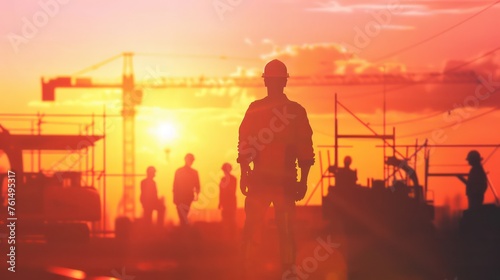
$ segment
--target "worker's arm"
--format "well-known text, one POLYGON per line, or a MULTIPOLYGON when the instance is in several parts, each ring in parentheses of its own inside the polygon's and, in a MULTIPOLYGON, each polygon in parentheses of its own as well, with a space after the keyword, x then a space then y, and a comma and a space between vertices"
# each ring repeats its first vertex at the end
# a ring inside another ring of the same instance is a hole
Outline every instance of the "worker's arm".
POLYGON ((296 194, 295 201, 299 201, 303 199, 304 198, 307 191, 307 184, 308 176, 310 169, 311 165, 307 164, 308 165, 304 165, 300 166, 301 172, 300 180, 297 184, 296 194))
POLYGON ((144 200, 145 194, 145 180, 142 180, 141 183, 141 188, 140 201, 144 206, 145 202, 145 198, 144 200))
POLYGON ((174 176, 173 189, 173 203, 177 205, 178 203, 177 198, 178 200, 176 193, 179 187, 179 174, 179 169, 175 172, 174 176))
MULTIPOLYGON (((315 157, 312 139, 313 132, 308 119, 307 114, 304 108, 299 105, 298 112, 296 136, 298 165, 301 169, 305 168, 308 174, 310 166, 314 164, 315 160, 314 155, 315 157)), ((307 174, 305 178, 307 180, 307 174)))
POLYGON ((246 196, 248 193, 249 184, 251 172, 252 171, 248 163, 242 163, 244 164, 240 164, 241 173, 240 180, 240 189, 242 193, 242 194, 246 196))
POLYGON ((311 167, 311 165, 308 165, 300 167, 301 171, 300 181, 299 182, 306 184, 307 184, 308 175, 311 167))
POLYGON ((301 174, 297 192, 296 201, 302 200, 304 198, 307 191, 307 182, 310 168, 314 163, 314 153, 312 140, 312 136, 313 132, 308 120, 306 111, 302 106, 299 109, 300 114, 297 120, 297 145, 298 165, 301 170, 301 174))
POLYGON ((195 184, 194 188, 195 192, 195 201, 197 201, 199 196, 200 190, 200 182, 198 173, 195 169, 195 184))
POLYGON ((462 182, 465 184, 467 184, 467 179, 464 179, 466 178, 462 175, 457 175, 456 177, 462 182))
POLYGON ((221 209, 222 207, 222 194, 224 186, 224 178, 222 178, 219 184, 219 200, 218 209, 221 209))
POLYGON ((252 102, 247 110, 241 124, 239 128, 238 155, 237 161, 240 165, 241 176, 240 177, 240 189, 243 195, 247 195, 248 191, 249 177, 251 172, 250 163, 253 161, 257 154, 257 150, 249 144, 249 140, 252 134, 253 126, 254 111, 252 102))
POLYGON ((252 102, 247 110, 241 124, 239 128, 238 149, 238 156, 237 161, 240 165, 242 172, 247 171, 250 169, 249 165, 255 158, 257 154, 256 146, 255 148, 250 142, 255 128, 255 123, 256 113, 252 102))

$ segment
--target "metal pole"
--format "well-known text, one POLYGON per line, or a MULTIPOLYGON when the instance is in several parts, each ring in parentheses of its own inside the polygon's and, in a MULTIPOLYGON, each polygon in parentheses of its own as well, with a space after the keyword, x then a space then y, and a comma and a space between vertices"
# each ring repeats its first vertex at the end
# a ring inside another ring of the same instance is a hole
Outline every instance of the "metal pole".
POLYGON ((322 157, 322 153, 320 149, 319 153, 320 169, 321 176, 320 178, 321 184, 320 182, 321 192, 323 196, 324 186, 323 170, 322 157))
MULTIPOLYGON (((42 119, 43 115, 40 115, 38 111, 37 113, 38 117, 38 135, 41 135, 41 131, 42 119)), ((41 151, 42 150, 38 149, 38 172, 41 172, 41 151)))
POLYGON ((106 184, 107 180, 106 175, 106 127, 106 108, 107 107, 103 106, 103 116, 102 120, 103 124, 103 154, 102 152, 103 158, 103 230, 105 233, 106 229, 107 216, 106 209, 106 184))
MULTIPOLYGON (((327 170, 331 164, 330 153, 329 149, 328 151, 327 149, 327 161, 328 163, 327 170)), ((328 184, 330 187, 331 183, 331 178, 332 177, 328 176, 328 184)))
MULTIPOLYGON (((89 179, 89 173, 88 175, 89 167, 89 147, 86 147, 85 150, 85 181, 88 185, 89 179)), ((86 125, 85 128, 85 134, 88 140, 89 134, 89 125, 86 125)))
MULTIPOLYGON (((383 70, 383 134, 385 137, 386 133, 386 85, 385 76, 386 69, 385 65, 382 66, 383 70)), ((387 180, 387 177, 389 173, 389 167, 385 165, 385 162, 383 162, 384 182, 387 180)), ((386 157, 386 147, 387 142, 384 141, 383 156, 383 161, 385 161, 386 157)))
MULTIPOLYGON (((34 172, 34 151, 32 150, 30 151, 31 159, 31 172, 34 172)), ((32 119, 31 124, 31 134, 33 135, 35 134, 34 127, 34 122, 32 119)))
MULTIPOLYGON (((392 135, 393 139, 392 152, 393 152, 392 156, 395 157, 396 157, 396 147, 395 149, 396 143, 396 130, 394 126, 393 129, 392 135)), ((396 167, 394 166, 388 166, 388 171, 389 173, 393 172, 393 174, 396 170, 396 167)), ((394 179, 396 179, 395 176, 394 179)))
POLYGON ((335 104, 334 108, 335 112, 335 117, 334 138, 334 145, 335 143, 334 152, 334 164, 337 169, 338 167, 338 114, 338 107, 337 109, 338 102, 337 93, 335 93, 335 104))
POLYGON ((425 169, 424 188, 424 195, 426 201, 427 199, 428 184, 429 166, 429 162, 430 154, 427 148, 427 146, 424 151, 424 158, 425 164, 424 171, 425 169))
MULTIPOLYGON (((417 164, 418 166, 417 160, 418 162, 418 156, 415 156, 414 167, 415 172, 417 169, 417 164)), ((418 147, 418 137, 415 141, 415 151, 417 151, 418 147)))

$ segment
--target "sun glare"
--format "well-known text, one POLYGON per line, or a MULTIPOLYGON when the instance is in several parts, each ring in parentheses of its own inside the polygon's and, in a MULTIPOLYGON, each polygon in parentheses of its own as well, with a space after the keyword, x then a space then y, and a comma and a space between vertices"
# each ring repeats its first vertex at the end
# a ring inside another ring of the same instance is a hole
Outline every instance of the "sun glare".
POLYGON ((165 142, 171 142, 177 138, 178 136, 178 128, 172 123, 161 123, 156 127, 155 132, 155 133, 160 141, 165 142))

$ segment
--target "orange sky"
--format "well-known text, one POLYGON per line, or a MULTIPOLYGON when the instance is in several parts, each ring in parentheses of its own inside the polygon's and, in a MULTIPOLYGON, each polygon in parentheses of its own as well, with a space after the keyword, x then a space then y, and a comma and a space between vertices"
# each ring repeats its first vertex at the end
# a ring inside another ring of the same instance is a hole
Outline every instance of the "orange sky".
MULTIPOLYGON (((1 113, 64 113, 75 112, 100 114, 104 103, 109 114, 120 114, 120 92, 111 90, 58 90, 56 102, 49 104, 41 102, 40 76, 69 75, 123 51, 136 51, 135 72, 137 80, 150 80, 160 76, 225 76, 239 74, 259 75, 265 62, 276 57, 288 64, 290 76, 341 74, 380 73, 383 64, 389 73, 422 72, 441 72, 471 60, 500 46, 500 37, 496 36, 495 29, 500 23, 500 4, 464 21, 494 2, 480 1, 395 1, 206 1, 71 1, 43 0, 39 1, 4 1, 0 3, 0 35, 0 93, 4 99, 0 106, 1 113), (420 42, 424 43, 386 58, 386 55, 420 42), (454 25, 450 30, 428 41, 424 40, 454 25), (158 53, 166 56, 143 56, 142 53, 158 53)), ((250 101, 265 96, 264 89, 225 88, 221 89, 190 89, 146 90, 143 105, 137 110, 137 169, 139 173, 149 165, 157 165, 160 191, 171 204, 171 177, 186 152, 193 152, 197 158, 194 165, 199 171, 210 208, 217 206, 217 198, 209 192, 221 177, 220 166, 226 161, 235 164, 238 125, 250 101), (168 161, 163 151, 166 147, 171 150, 168 161), (165 134, 162 130, 172 130, 173 135, 165 134)), ((486 81, 478 96, 477 85, 466 84, 409 86, 399 90, 387 85, 387 123, 411 120, 415 121, 395 125, 397 132, 399 144, 412 144, 417 136, 421 144, 426 137, 442 144, 463 143, 499 143, 500 138, 496 128, 500 114, 491 108, 498 108, 500 101, 495 91, 500 86, 499 55, 495 53, 459 69, 473 70, 486 81)), ((338 91, 340 100, 381 133, 382 85, 291 88, 285 91, 307 109, 315 133, 314 144, 333 144, 333 93, 338 91)), ((341 151, 341 156, 352 154, 361 184, 371 177, 381 178, 382 156, 376 142, 347 141, 345 145, 355 146, 341 151)), ((108 131, 109 173, 121 173, 121 120, 114 118, 115 126, 108 131)), ((457 194, 463 195, 463 188, 455 178, 430 180, 438 205, 457 194)), ((443 150, 435 150, 431 160, 435 164, 464 164, 467 150, 443 150)), ((98 79, 120 79, 121 62, 115 62, 87 75, 98 79)), ((339 129, 347 133, 368 133, 343 112, 339 129)), ((500 164, 500 156, 496 154, 486 163, 486 169, 494 174, 500 164)), ((120 191, 120 181, 114 180, 109 183, 114 189, 111 204, 116 204, 120 191)), ((320 174, 319 165, 314 165, 309 184, 312 188, 317 182, 320 174)), ((45 131, 78 132, 76 127, 55 128, 47 125, 45 131)), ((468 167, 463 165, 447 171, 467 172, 468 167)), ((20 127, 19 123, 2 121, 7 128, 20 127)), ((500 184, 500 176, 491 174, 492 183, 500 184)), ((480 149, 484 158, 493 149, 480 149)), ((492 202, 492 194, 487 194, 487 201, 492 202)))

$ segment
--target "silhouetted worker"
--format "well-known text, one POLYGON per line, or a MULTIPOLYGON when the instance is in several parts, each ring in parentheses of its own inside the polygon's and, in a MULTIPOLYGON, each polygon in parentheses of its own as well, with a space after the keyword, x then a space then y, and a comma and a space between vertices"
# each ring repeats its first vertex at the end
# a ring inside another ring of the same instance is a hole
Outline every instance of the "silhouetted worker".
POLYGON ((193 154, 189 153, 185 155, 185 165, 182 167, 176 170, 174 180, 173 190, 174 202, 176 206, 181 226, 188 225, 188 216, 190 209, 191 204, 193 200, 197 200, 200 192, 200 185, 198 173, 196 170, 191 167, 195 159, 193 154))
POLYGON ((349 155, 344 158, 344 167, 342 168, 338 168, 335 173, 336 186, 348 187, 355 186, 358 178, 357 177, 357 171, 350 168, 350 166, 352 163, 352 159, 349 155))
POLYGON ((224 176, 221 180, 219 185, 220 189, 219 204, 218 208, 222 210, 221 211, 222 221, 227 224, 234 224, 235 222, 237 202, 236 199, 236 189, 237 181, 235 176, 231 174, 232 168, 231 164, 227 163, 222 164, 222 169, 224 173, 224 176))
POLYGON ((483 204, 484 198, 484 194, 487 188, 487 177, 485 172, 481 163, 482 158, 477 150, 471 150, 467 155, 466 159, 471 167, 467 179, 460 175, 457 177, 466 184, 466 193, 468 200, 468 205, 469 209, 474 209, 479 207, 483 204))
POLYGON ((157 212, 157 222, 158 226, 163 226, 164 218, 166 209, 163 198, 158 198, 156 182, 154 180, 156 170, 153 166, 149 166, 146 171, 147 171, 147 177, 141 181, 141 193, 140 200, 143 207, 143 217, 146 223, 149 225, 152 223, 152 213, 155 209, 157 212))
POLYGON ((242 251, 245 264, 248 268, 250 256, 251 244, 254 233, 264 219, 267 208, 273 203, 275 208, 275 218, 279 232, 280 242, 281 263, 284 272, 288 271, 295 263, 294 217, 295 203, 303 198, 307 190, 307 181, 309 170, 314 161, 314 155, 312 143, 312 131, 307 116, 306 110, 299 104, 288 99, 284 92, 289 76, 285 64, 278 60, 273 60, 265 66, 263 75, 264 83, 267 88, 267 97, 251 103, 239 128, 238 162, 241 166, 241 180, 240 187, 243 194, 247 196, 245 200, 246 219, 243 232, 243 246, 242 251), (297 161, 301 171, 300 182, 297 182, 297 161), (253 170, 249 166, 253 162, 253 170))

